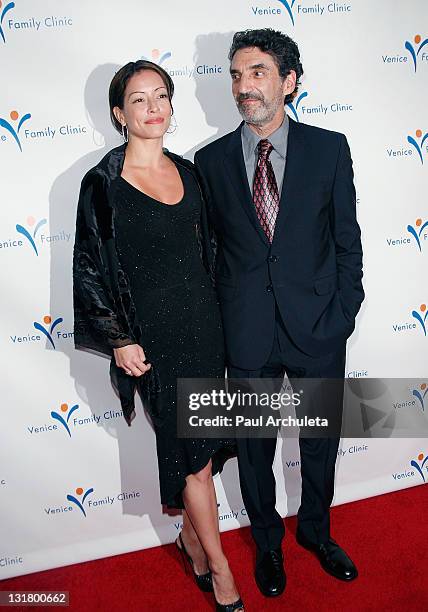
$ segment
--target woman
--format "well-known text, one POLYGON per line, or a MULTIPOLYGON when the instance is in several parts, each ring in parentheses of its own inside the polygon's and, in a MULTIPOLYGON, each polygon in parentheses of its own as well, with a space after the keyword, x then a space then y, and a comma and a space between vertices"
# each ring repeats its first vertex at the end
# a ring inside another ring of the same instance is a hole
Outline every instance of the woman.
POLYGON ((125 418, 129 425, 134 417, 134 390, 138 389, 152 418, 156 435, 161 501, 169 507, 183 509, 183 527, 176 544, 192 567, 198 586, 204 591, 214 591, 217 610, 244 610, 220 542, 217 505, 212 474, 220 471, 234 450, 231 440, 178 439, 176 435, 176 378, 220 378, 224 376, 224 350, 219 309, 211 281, 213 254, 200 187, 191 163, 163 149, 163 136, 167 132, 173 112, 171 101, 174 87, 170 77, 159 65, 142 60, 126 64, 114 75, 109 92, 110 112, 114 127, 124 135, 125 143, 109 152, 83 179, 78 206, 74 255, 75 345, 113 356, 111 362, 112 382, 119 393, 125 418))

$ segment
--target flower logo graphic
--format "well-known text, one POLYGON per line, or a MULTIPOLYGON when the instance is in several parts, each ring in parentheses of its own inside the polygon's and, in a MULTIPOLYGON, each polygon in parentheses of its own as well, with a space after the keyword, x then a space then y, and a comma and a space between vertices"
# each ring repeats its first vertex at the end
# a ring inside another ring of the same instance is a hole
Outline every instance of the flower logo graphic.
POLYGON ((301 93, 297 99, 296 103, 294 105, 294 100, 291 102, 287 103, 287 105, 290 109, 294 116, 297 122, 299 122, 298 110, 300 103, 304 98, 308 96, 308 91, 307 93, 306 91, 301 93))
POLYGON ((420 312, 413 310, 411 314, 420 324, 423 330, 425 336, 427 335, 426 324, 425 324, 428 314, 427 308, 426 304, 421 304, 420 308, 420 312))
POLYGON ((151 52, 151 58, 145 57, 147 56, 142 56, 141 59, 152 61, 157 64, 160 65, 169 58, 173 55, 169 51, 161 53, 159 49, 153 49, 151 52))
POLYGON ((86 513, 84 507, 84 503, 89 494, 91 494, 94 490, 93 488, 89 488, 83 495, 83 488, 79 487, 77 487, 75 492, 77 496, 81 498, 81 500, 74 496, 75 495, 68 494, 67 496, 67 500, 75 504, 82 512, 85 517, 86 517, 86 513))
POLYGON ((7 13, 14 8, 15 8, 15 4, 16 3, 12 2, 7 3, 3 9, 2 11, 2 4, 1 0, 0 1, 0 11, 1 9, 0 18, 0 36, 5 44, 6 42, 4 31, 2 26, 3 24, 4 19, 7 13))
POLYGON ((31 114, 29 113, 26 114, 19 119, 19 114, 16 110, 12 110, 9 115, 10 119, 14 122, 18 122, 16 129, 10 122, 5 119, 0 117, 0 126, 7 130, 12 136, 16 142, 21 152, 22 152, 22 148, 19 137, 19 133, 21 128, 24 123, 31 118, 31 114))
POLYGON ((422 383, 420 386, 412 390, 412 395, 417 398, 421 405, 421 408, 424 412, 424 399, 428 392, 428 387, 427 383, 422 383))
POLYGON ((428 37, 422 41, 422 37, 419 34, 414 36, 413 43, 414 41, 415 46, 407 40, 405 43, 405 48, 410 54, 412 58, 415 72, 416 74, 417 66, 417 59, 421 51, 428 43, 428 37))
POLYGON ((284 7, 286 10, 290 18, 293 25, 294 26, 295 25, 294 18, 292 10, 296 0, 291 0, 291 2, 290 2, 286 0, 278 0, 284 7))
POLYGON ((34 250, 37 257, 38 253, 37 247, 35 242, 38 230, 47 223, 47 219, 42 219, 36 223, 35 217, 29 216, 27 219, 27 225, 31 228, 35 228, 29 231, 23 226, 19 224, 16 225, 16 229, 18 233, 22 234, 28 241, 34 250))
POLYGON ((422 150, 425 142, 428 138, 428 131, 424 136, 422 130, 417 129, 415 133, 416 138, 421 142, 417 142, 413 136, 409 135, 407 138, 408 143, 412 145, 416 150, 419 156, 420 160, 422 164, 424 163, 423 159, 422 150))
POLYGON ((52 319, 50 315, 46 315, 43 319, 44 325, 50 325, 50 329, 46 329, 44 326, 37 322, 33 323, 34 327, 39 331, 44 334, 51 344, 54 350, 55 349, 55 345, 52 338, 52 333, 56 326, 62 322, 63 322, 63 318, 59 317, 52 322, 52 319))
POLYGON ((418 246, 420 252, 422 251, 421 242, 421 238, 423 230, 428 227, 428 221, 422 222, 422 218, 418 218, 415 222, 415 227, 414 227, 410 225, 407 226, 407 230, 415 239, 418 246))
POLYGON ((423 472, 424 467, 428 460, 428 454, 425 458, 423 453, 420 453, 417 458, 419 462, 422 462, 420 464, 414 460, 411 460, 410 465, 416 469, 422 478, 423 482, 426 482, 425 477, 424 470, 423 472))
POLYGON ((71 407, 70 410, 68 404, 64 403, 60 405, 60 410, 64 415, 64 416, 55 411, 51 411, 51 417, 61 423, 68 433, 71 438, 71 432, 68 425, 71 415, 79 408, 78 404, 71 407))

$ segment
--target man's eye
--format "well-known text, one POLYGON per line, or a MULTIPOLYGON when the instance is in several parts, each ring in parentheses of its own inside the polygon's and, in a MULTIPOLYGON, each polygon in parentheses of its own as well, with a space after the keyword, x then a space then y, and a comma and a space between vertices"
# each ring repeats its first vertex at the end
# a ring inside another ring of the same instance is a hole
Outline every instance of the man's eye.
POLYGON ((264 76, 264 72, 262 71, 256 71, 255 74, 257 76, 264 76))

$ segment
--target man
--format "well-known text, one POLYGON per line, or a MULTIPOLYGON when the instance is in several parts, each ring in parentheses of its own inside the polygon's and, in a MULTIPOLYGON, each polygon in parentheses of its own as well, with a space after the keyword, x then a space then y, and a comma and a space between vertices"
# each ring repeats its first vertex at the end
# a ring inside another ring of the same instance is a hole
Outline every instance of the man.
MULTIPOLYGON (((227 352, 229 378, 302 377, 344 378, 346 341, 354 329, 355 319, 363 299, 360 231, 356 218, 352 163, 346 138, 342 134, 294 122, 285 114, 284 105, 295 97, 303 71, 298 46, 287 36, 271 29, 236 32, 230 50, 232 92, 243 121, 237 129, 198 151, 194 159, 207 193, 208 205, 218 237, 216 280, 222 312, 227 352)), ((238 460, 241 488, 257 550, 255 576, 259 588, 265 596, 281 595, 286 584, 281 543, 284 533, 283 521, 275 509, 275 481, 272 468, 277 439, 238 439, 238 460)), ((335 467, 339 438, 311 439, 300 439, 302 494, 298 517, 297 542, 316 554, 324 570, 343 581, 357 578, 357 569, 349 557, 330 536, 329 509, 333 497, 335 467)), ((337 412, 342 410, 342 401, 337 401, 337 412)))

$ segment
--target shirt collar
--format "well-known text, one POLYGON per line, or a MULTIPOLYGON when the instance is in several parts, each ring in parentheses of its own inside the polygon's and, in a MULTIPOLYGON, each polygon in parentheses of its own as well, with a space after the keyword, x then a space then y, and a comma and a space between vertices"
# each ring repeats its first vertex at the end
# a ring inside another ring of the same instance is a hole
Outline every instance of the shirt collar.
MULTIPOLYGON (((285 114, 283 122, 267 139, 282 159, 286 158, 287 143, 289 128, 289 120, 287 114, 285 114)), ((259 136, 244 122, 241 133, 244 157, 245 160, 251 160, 257 153, 256 149, 259 141, 263 139, 259 136)))

